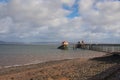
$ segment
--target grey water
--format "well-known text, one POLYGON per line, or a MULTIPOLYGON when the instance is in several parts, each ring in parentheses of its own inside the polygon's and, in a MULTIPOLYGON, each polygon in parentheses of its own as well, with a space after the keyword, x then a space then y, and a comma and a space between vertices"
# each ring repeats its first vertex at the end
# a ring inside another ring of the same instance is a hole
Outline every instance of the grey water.
POLYGON ((68 47, 70 48, 67 50, 60 50, 56 48, 61 44, 50 44, 42 45, 44 44, 38 45, 25 45, 21 44, 23 45, 19 44, 0 44, 0 68, 5 67, 22 65, 33 64, 49 61, 58 60, 66 59, 81 58, 91 58, 96 56, 105 54, 106 53, 92 51, 79 49, 75 50, 72 49, 72 45, 68 47))

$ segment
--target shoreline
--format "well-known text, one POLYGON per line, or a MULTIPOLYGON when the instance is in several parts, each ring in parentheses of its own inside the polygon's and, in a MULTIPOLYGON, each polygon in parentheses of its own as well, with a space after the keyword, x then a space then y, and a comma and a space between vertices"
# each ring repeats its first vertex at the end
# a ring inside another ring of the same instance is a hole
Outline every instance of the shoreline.
POLYGON ((0 80, 80 80, 78 79, 82 80, 86 80, 96 75, 101 73, 111 67, 116 66, 114 65, 120 64, 120 57, 117 57, 113 55, 103 55, 105 56, 101 56, 88 59, 86 58, 67 59, 61 60, 50 61, 41 63, 27 65, 21 66, 17 66, 6 68, 4 68, 0 70, 0 80), (117 60, 114 60, 115 59, 117 60))
POLYGON ((16 64, 17 65, 6 66, 0 67, 0 70, 4 69, 15 68, 23 67, 32 66, 40 65, 45 64, 51 64, 55 62, 57 63, 65 61, 72 60, 80 59, 81 61, 81 59, 88 60, 90 59, 88 58, 75 58, 71 59, 62 59, 58 60, 60 59, 56 60, 52 60, 43 62, 34 63, 30 63, 18 65, 16 64))
POLYGON ((104 52, 92 51, 86 52, 88 51, 83 51, 83 53, 80 52, 79 54, 77 49, 76 51, 75 49, 76 52, 77 50, 77 52, 71 54, 70 52, 70 54, 68 53, 66 54, 65 52, 63 56, 63 52, 62 54, 59 53, 57 57, 57 54, 53 55, 52 57, 50 56, 49 58, 45 57, 43 58, 44 60, 39 59, 37 56, 36 60, 34 56, 32 57, 34 57, 32 62, 32 58, 31 55, 28 59, 28 62, 25 62, 23 61, 24 59, 23 57, 23 60, 21 60, 20 61, 21 55, 20 58, 17 59, 16 57, 17 60, 14 65, 14 63, 11 64, 11 61, 8 61, 6 64, 4 61, 4 65, 2 62, 1 64, 3 65, 0 65, 0 69, 12 67, 21 66, 29 65, 34 64, 38 64, 52 61, 56 61, 60 60, 69 59, 84 58, 89 59, 90 58, 102 56, 108 53, 104 52))

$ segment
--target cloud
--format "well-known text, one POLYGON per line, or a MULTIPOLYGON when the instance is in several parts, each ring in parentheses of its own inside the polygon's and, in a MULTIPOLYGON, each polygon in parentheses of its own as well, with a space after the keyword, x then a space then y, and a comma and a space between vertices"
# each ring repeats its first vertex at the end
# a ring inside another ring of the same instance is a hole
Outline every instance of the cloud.
POLYGON ((75 0, 61 0, 62 3, 65 4, 69 5, 70 8, 73 4, 74 4, 75 0))
MULTIPOLYGON (((10 33, 10 34, 15 36, 16 34, 16 37, 20 38, 24 38, 38 36, 45 36, 49 35, 47 33, 51 34, 52 37, 53 34, 51 33, 55 31, 51 31, 51 28, 61 26, 59 25, 64 24, 68 21, 67 20, 65 17, 66 14, 68 14, 68 11, 66 11, 63 9, 62 8, 61 2, 60 1, 52 0, 54 1, 45 0, 47 1, 41 0, 25 0, 27 1, 21 0, 11 0, 8 4, 4 6, 5 5, 0 6, 2 7, 0 8, 3 13, 2 15, 1 13, 1 17, 3 17, 3 19, 7 21, 6 17, 9 17, 11 19, 13 26, 11 26, 7 23, 6 22, 4 26, 1 26, 1 28, 3 27, 7 27, 7 29, 5 28, 7 30, 13 33, 10 33), (49 31, 48 29, 49 27, 49 31), (4 8, 6 9, 3 9, 4 8), (7 14, 4 14, 5 13, 7 14)), ((56 29, 55 33, 57 33, 58 30, 56 29)), ((2 29, 1 34, 3 31, 2 29)))
POLYGON ((98 38, 104 39, 105 38, 109 38, 113 39, 111 38, 116 36, 114 35, 118 35, 115 37, 120 37, 118 29, 119 31, 120 27, 119 25, 120 25, 119 21, 120 21, 119 15, 120 17, 120 3, 119 1, 107 0, 102 1, 100 0, 99 1, 93 0, 81 0, 79 4, 80 4, 79 7, 80 7, 79 10, 82 16, 82 17, 86 23, 85 24, 87 32, 88 30, 92 32, 90 33, 93 34, 89 37, 92 37, 92 35, 96 35, 94 37, 93 39, 95 39, 95 37, 98 38), (100 35, 97 35, 98 34, 100 35))
POLYGON ((109 39, 114 37, 115 39, 120 40, 120 30, 119 32, 120 26, 119 27, 120 23, 119 24, 120 18, 119 19, 120 13, 120 2, 116 0, 117 1, 109 0, 11 0, 8 2, 4 3, 0 3, 0 25, 1 23, 0 30, 0 34, 1 40, 10 41, 24 41, 28 42, 29 41, 57 41, 66 40, 73 41, 82 40, 80 39, 88 40, 92 39, 95 40, 106 41, 109 39), (63 4, 67 5, 70 9, 66 9, 63 5, 63 4), (68 16, 69 14, 71 18, 66 17, 68 16), (80 13, 79 14, 81 15, 74 15, 76 14, 80 13), (75 6, 73 5, 77 5, 77 7, 75 6))

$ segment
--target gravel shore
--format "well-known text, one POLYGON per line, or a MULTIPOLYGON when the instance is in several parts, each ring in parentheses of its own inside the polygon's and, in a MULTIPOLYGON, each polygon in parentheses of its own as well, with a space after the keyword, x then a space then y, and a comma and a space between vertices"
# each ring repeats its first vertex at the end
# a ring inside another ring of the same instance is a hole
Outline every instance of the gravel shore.
POLYGON ((115 76, 120 74, 119 65, 118 67, 118 71, 117 69, 115 73, 113 68, 112 67, 116 66, 120 64, 120 56, 118 55, 111 54, 109 55, 105 55, 101 57, 97 57, 89 59, 84 58, 70 59, 54 61, 46 62, 44 63, 34 64, 23 66, 14 67, 8 68, 4 68, 0 70, 0 80, 94 80, 120 80, 119 76, 115 77, 115 76), (113 76, 107 76, 107 78, 105 77, 106 79, 101 78, 100 76, 105 73, 106 69, 107 70, 112 68, 113 70, 114 74, 109 74, 113 76))

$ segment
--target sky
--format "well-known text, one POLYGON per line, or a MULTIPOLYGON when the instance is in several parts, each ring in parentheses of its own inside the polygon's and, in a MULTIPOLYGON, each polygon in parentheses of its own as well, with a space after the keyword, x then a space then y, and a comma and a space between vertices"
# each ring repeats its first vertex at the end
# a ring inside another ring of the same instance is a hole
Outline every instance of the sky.
POLYGON ((120 0, 0 0, 0 41, 17 42, 52 42, 58 42, 66 40, 72 42, 76 42, 82 40, 86 41, 86 42, 107 43, 120 43, 120 0))

